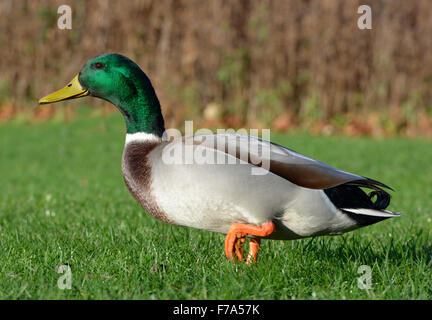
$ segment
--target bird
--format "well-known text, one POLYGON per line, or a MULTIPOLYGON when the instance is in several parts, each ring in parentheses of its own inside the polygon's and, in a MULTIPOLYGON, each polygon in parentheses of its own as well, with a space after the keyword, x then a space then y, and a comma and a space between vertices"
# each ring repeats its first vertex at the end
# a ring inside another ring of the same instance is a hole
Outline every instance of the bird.
POLYGON ((386 210, 390 203, 390 187, 376 180, 338 169, 263 138, 234 132, 206 133, 185 136, 169 134, 170 129, 166 130, 159 100, 149 78, 135 62, 123 55, 115 53, 104 53, 88 60, 71 82, 61 89, 40 99, 38 104, 47 104, 65 100, 90 96, 106 100, 116 106, 123 116, 126 127, 126 135, 122 158, 122 174, 128 190, 145 211, 157 219, 170 224, 200 229, 225 234, 225 255, 230 262, 256 263, 261 245, 261 239, 289 240, 328 235, 339 235, 402 214, 386 210), (249 240, 249 250, 246 256, 243 251, 246 240, 249 240))

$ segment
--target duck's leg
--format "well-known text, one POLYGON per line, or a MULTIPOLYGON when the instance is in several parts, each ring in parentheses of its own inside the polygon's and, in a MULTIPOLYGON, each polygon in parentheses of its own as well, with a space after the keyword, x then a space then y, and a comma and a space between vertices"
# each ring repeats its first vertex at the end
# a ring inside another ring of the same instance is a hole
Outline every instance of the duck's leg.
POLYGON ((244 238, 246 237, 239 237, 241 238, 237 238, 237 240, 235 242, 235 247, 234 249, 236 253, 238 260, 242 261, 244 259, 243 254, 243 246, 246 239, 244 238))
POLYGON ((259 238, 254 238, 251 238, 249 242, 249 252, 247 258, 246 263, 249 264, 253 263, 257 261, 258 252, 260 248, 261 239, 259 238))
MULTIPOLYGON (((245 241, 245 236, 253 236, 264 237, 270 235, 274 231, 275 227, 274 223, 271 221, 265 223, 261 226, 257 226, 245 224, 236 223, 231 226, 226 237, 225 242, 225 252, 228 259, 233 262, 234 260, 234 251, 239 260, 243 260, 243 255, 242 251, 238 251, 240 249, 239 240, 241 244, 245 241)), ((247 260, 247 264, 256 261, 259 247, 259 242, 257 238, 253 238, 250 242, 250 248, 247 260)))

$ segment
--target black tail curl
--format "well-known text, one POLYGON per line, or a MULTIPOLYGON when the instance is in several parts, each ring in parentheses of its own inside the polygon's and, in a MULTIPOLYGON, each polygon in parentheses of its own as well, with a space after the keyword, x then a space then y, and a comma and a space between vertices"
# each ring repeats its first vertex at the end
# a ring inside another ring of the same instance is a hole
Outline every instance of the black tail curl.
POLYGON ((378 190, 380 191, 373 191, 369 193, 369 198, 370 200, 373 204, 373 208, 377 210, 383 210, 387 208, 389 206, 391 197, 388 193, 382 190, 378 190), (376 199, 374 202, 373 199, 376 195, 376 199))
POLYGON ((349 183, 326 189, 323 190, 332 202, 337 208, 363 208, 379 210, 383 210, 387 208, 390 203, 391 198, 390 194, 383 190, 373 190, 368 194, 364 191, 357 185, 351 185, 349 183))
POLYGON ((334 187, 323 190, 332 203, 350 217, 361 225, 368 225, 387 219, 386 217, 367 216, 353 213, 342 209, 362 209, 384 210, 389 206, 391 197, 389 193, 380 188, 381 186, 388 187, 380 183, 378 187, 374 180, 366 179, 368 180, 362 180, 350 182, 334 187), (362 188, 373 189, 368 195, 362 188))

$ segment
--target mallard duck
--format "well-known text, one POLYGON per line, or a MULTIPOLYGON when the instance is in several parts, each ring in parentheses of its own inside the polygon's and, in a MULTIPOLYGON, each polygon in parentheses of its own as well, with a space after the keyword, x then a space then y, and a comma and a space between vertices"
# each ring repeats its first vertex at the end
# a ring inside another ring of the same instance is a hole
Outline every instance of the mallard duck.
POLYGON ((122 114, 126 123, 126 138, 122 160, 122 171, 125 183, 131 194, 147 212, 157 219, 171 224, 197 228, 225 234, 225 255, 231 261, 239 260, 247 263, 256 262, 261 238, 270 239, 289 240, 315 236, 340 234, 396 216, 401 214, 386 210, 390 202, 389 187, 378 181, 337 169, 322 162, 310 158, 277 144, 251 136, 231 133, 198 135, 190 139, 186 137, 167 137, 159 101, 149 79, 136 63, 121 54, 102 54, 87 61, 80 71, 66 87, 39 100, 40 105, 87 96, 97 97, 113 103, 122 114), (191 147, 194 155, 204 153, 206 159, 226 159, 223 164, 207 161, 171 161, 169 155, 185 149, 191 147), (249 238, 249 252, 245 258, 243 254, 243 245, 249 238), (253 173, 257 168, 265 171, 253 173), (264 169, 263 162, 270 164, 264 169))

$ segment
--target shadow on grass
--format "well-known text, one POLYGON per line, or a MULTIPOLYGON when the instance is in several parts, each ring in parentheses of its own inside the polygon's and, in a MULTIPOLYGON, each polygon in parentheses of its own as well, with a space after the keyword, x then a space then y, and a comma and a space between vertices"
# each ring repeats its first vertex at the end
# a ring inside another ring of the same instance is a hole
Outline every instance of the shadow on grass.
POLYGON ((428 241, 427 234, 422 230, 418 230, 418 232, 407 239, 398 239, 393 237, 387 238, 383 241, 380 239, 366 239, 356 236, 352 236, 348 238, 342 237, 338 239, 329 239, 325 237, 319 237, 306 240, 306 244, 300 245, 298 249, 304 254, 310 254, 313 249, 315 258, 324 259, 329 262, 343 263, 356 261, 366 265, 390 263, 394 266, 398 266, 410 263, 421 263, 428 266, 432 261, 432 247, 428 241))

